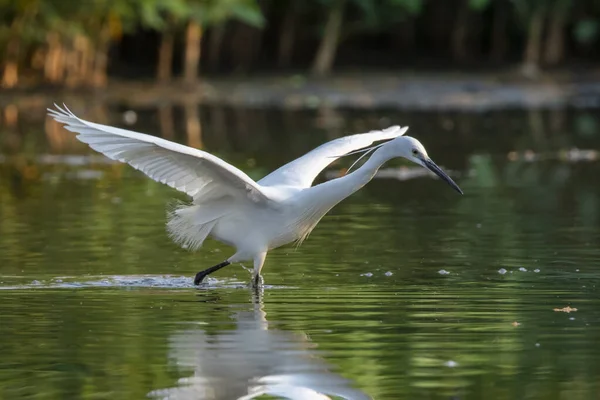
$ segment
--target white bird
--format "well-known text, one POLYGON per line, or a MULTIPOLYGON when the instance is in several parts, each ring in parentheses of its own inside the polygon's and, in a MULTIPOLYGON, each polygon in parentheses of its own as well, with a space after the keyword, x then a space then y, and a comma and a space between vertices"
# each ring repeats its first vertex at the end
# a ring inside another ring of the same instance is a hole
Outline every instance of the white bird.
POLYGON ((196 326, 176 331, 168 339, 168 359, 183 371, 193 371, 193 375, 179 379, 176 386, 154 390, 146 396, 158 400, 205 400, 226 399, 247 400, 269 398, 296 400, 330 400, 334 399, 357 400, 372 400, 371 396, 355 388, 355 383, 337 374, 334 367, 324 360, 317 347, 304 332, 292 332, 281 330, 269 325, 260 295, 253 302, 252 309, 233 308, 227 318, 235 325, 224 330, 214 329, 210 318, 206 321, 211 328, 196 326))
POLYGON ((301 157, 281 167, 257 182, 240 170, 215 156, 203 151, 153 136, 87 121, 76 116, 65 106, 61 108, 55 105, 57 110, 48 109, 50 115, 57 121, 64 124, 67 130, 78 133, 77 138, 111 159, 126 163, 141 171, 151 178, 185 193, 192 198, 191 204, 177 206, 168 216, 167 230, 175 242, 191 250, 198 250, 208 236, 236 248, 236 253, 221 263, 197 273, 194 280, 196 286, 208 275, 232 263, 253 260, 252 284, 256 287, 261 281, 261 271, 268 251, 295 241, 299 244, 306 238, 325 214, 333 207, 368 183, 383 164, 392 158, 403 157, 430 170, 461 194, 461 188, 431 160, 422 144, 414 138, 402 136, 409 128, 393 126, 384 130, 341 137, 320 146, 301 157), (341 177, 312 186, 313 181, 325 167, 342 156, 361 152, 372 155, 360 168, 341 177), (386 142, 371 146, 376 141, 386 142))

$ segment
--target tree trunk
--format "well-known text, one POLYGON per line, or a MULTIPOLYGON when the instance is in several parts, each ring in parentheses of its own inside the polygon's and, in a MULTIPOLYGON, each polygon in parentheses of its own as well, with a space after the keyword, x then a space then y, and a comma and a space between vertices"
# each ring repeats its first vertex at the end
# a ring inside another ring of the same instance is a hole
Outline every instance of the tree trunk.
POLYGON ((157 80, 162 83, 165 83, 170 81, 172 77, 172 67, 174 48, 174 35, 172 30, 169 26, 162 34, 159 46, 157 74, 157 80))
POLYGON ((5 60, 3 72, 2 77, 1 86, 5 88, 10 88, 15 87, 18 83, 18 58, 20 47, 20 42, 18 38, 14 37, 9 40, 6 50, 5 60))
POLYGON ((11 60, 5 62, 2 78, 2 87, 6 88, 10 88, 15 87, 18 83, 18 65, 17 61, 11 60))
POLYGON ((507 31, 508 15, 505 0, 499 0, 494 3, 493 12, 492 31, 491 44, 490 59, 495 62, 499 62, 503 61, 508 49, 507 31))
POLYGON ((19 111, 16 105, 12 104, 8 104, 4 109, 3 112, 4 122, 4 126, 8 127, 9 128, 16 128, 16 127, 18 123, 19 111))
POLYGON ((89 37, 78 32, 70 43, 66 43, 62 40, 57 41, 55 44, 51 44, 54 39, 47 39, 49 49, 46 53, 43 66, 45 79, 51 83, 64 84, 68 87, 76 87, 80 85, 88 84, 92 81, 94 72, 95 51, 89 37))
POLYGON ((53 84, 58 84, 62 83, 64 74, 64 50, 60 35, 56 32, 50 32, 46 35, 47 51, 44 67, 44 76, 47 81, 53 84))
POLYGON ((467 5, 461 0, 456 16, 452 34, 452 53, 455 61, 464 61, 467 56, 467 44, 466 42, 468 30, 468 23, 469 11, 467 5))
POLYGON ((221 23, 213 28, 210 33, 209 39, 208 54, 208 64, 209 70, 214 72, 218 70, 219 66, 219 60, 225 32, 226 23, 221 23))
POLYGON ((78 74, 81 81, 85 82, 86 79, 92 74, 94 57, 92 44, 89 37, 82 35, 77 35, 75 39, 75 47, 79 54, 78 57, 79 57, 78 61, 79 65, 78 70, 78 74))
POLYGON ((186 35, 184 67, 184 82, 190 84, 196 83, 198 78, 198 74, 201 52, 202 29, 200 24, 195 21, 189 21, 186 31, 186 35))
POLYGON ((80 84, 83 80, 80 74, 79 55, 77 50, 74 46, 69 46, 68 49, 66 45, 63 49, 62 61, 64 72, 60 75, 66 77, 60 80, 69 87, 74 87, 80 84))
POLYGON ((557 0, 555 3, 554 8, 550 17, 548 31, 548 35, 545 43, 544 56, 544 62, 549 65, 554 65, 560 63, 564 56, 565 44, 564 29, 567 16, 567 11, 565 5, 561 0, 557 0))
POLYGON ((107 82, 107 73, 108 61, 107 48, 103 45, 96 49, 93 73, 92 85, 98 88, 106 86, 107 82))
POLYGON ((105 87, 107 83, 108 54, 110 42, 110 32, 107 24, 102 28, 95 52, 94 59, 92 85, 95 87, 105 87))
POLYGON ((330 10, 324 31, 323 36, 313 63, 311 73, 316 76, 324 76, 330 73, 335 59, 343 24, 344 11, 346 0, 335 0, 330 10))
POLYGON ((538 6, 538 7, 534 9, 529 21, 527 42, 524 54, 524 72, 530 74, 534 74, 538 72, 541 53, 542 38, 544 21, 544 9, 538 6))
POLYGON ((298 2, 296 1, 291 1, 288 5, 285 15, 283 19, 280 31, 279 38, 277 58, 277 65, 281 68, 289 67, 292 59, 296 33, 296 10, 298 2))

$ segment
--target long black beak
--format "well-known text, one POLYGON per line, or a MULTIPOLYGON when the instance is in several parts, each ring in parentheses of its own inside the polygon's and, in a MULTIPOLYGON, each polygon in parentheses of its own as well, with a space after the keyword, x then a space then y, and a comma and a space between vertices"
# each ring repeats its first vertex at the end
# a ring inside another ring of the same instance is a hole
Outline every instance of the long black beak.
POLYGON ((434 173, 441 179, 447 183, 455 190, 459 193, 463 195, 463 192, 457 184, 439 167, 430 159, 428 157, 427 159, 423 159, 423 163, 428 169, 434 173))

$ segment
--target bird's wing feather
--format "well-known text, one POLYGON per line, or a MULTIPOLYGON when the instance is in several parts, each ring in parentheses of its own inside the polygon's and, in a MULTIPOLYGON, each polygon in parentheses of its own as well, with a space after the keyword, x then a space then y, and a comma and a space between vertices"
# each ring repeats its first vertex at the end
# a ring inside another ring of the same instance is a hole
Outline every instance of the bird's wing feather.
POLYGON ((48 109, 50 115, 57 121, 66 125, 65 128, 78 134, 77 138, 108 157, 128 164, 141 171, 154 180, 167 185, 191 196, 197 204, 220 198, 229 195, 243 198, 255 203, 269 203, 270 199, 253 180, 237 168, 206 152, 149 135, 86 121, 76 116, 64 105, 64 109, 56 106, 56 110, 48 109))
POLYGON ((393 126, 386 129, 342 137, 326 143, 320 146, 301 157, 285 165, 258 181, 259 184, 265 186, 286 185, 306 188, 311 186, 317 175, 331 163, 342 156, 353 151, 364 148, 377 141, 392 139, 402 135, 407 131, 408 127, 393 126))

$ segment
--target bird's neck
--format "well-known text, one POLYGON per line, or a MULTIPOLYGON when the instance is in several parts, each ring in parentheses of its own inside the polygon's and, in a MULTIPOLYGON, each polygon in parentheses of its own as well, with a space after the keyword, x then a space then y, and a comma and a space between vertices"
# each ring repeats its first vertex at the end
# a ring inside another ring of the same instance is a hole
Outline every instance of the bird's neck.
POLYGON ((319 187, 320 196, 327 205, 332 207, 364 186, 372 179, 380 167, 386 162, 395 156, 390 147, 385 145, 375 151, 372 155, 360 168, 349 174, 339 178, 318 185, 315 189, 319 187))
POLYGON ((371 157, 359 168, 355 171, 342 177, 328 181, 312 187, 305 191, 303 199, 297 199, 298 204, 302 204, 302 223, 298 222, 297 227, 303 226, 300 240, 308 235, 321 218, 332 208, 337 204, 358 190, 370 181, 374 176, 379 168, 387 161, 395 157, 389 146, 385 145, 375 151, 371 157))
POLYGON ((385 145, 376 150, 373 154, 363 165, 353 172, 341 178, 344 182, 343 183, 349 191, 348 196, 360 189, 370 181, 375 175, 381 166, 386 162, 395 157, 394 153, 391 150, 391 146, 385 145))

